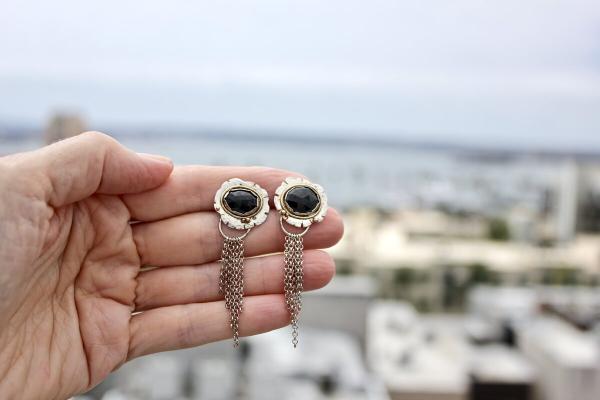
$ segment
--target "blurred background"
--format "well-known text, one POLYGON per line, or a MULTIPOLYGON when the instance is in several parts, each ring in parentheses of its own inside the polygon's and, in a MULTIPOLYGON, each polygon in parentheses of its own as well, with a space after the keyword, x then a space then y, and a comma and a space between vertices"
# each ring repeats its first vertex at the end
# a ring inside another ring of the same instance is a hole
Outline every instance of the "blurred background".
POLYGON ((234 351, 229 342, 142 358, 126 365, 83 398, 110 400, 253 400, 257 399, 440 400, 599 399, 600 391, 600 3, 593 0, 476 1, 358 0, 140 1, 37 1, 2 2, 0 8, 0 155, 32 149, 85 130, 105 131, 136 151, 166 154, 178 164, 266 165, 300 171, 327 188, 331 203, 345 214, 346 236, 332 251, 339 273, 328 288, 305 295, 299 349, 291 349, 288 329, 246 339, 242 348, 234 351))

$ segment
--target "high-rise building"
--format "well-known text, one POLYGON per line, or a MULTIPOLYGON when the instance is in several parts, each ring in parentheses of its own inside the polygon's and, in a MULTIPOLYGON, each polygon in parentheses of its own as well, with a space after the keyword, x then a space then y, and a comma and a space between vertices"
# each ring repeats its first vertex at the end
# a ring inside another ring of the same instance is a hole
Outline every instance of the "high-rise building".
POLYGON ((70 113, 57 113, 51 117, 46 127, 45 134, 45 142, 48 144, 70 137, 74 136, 83 132, 86 130, 84 121, 79 115, 70 113))
POLYGON ((572 240, 577 232, 600 232, 600 169, 597 165, 578 164, 574 162, 566 162, 562 168, 557 192, 556 217, 556 233, 557 239, 563 242, 572 240))
POLYGON ((564 164, 560 172, 558 191, 558 199, 556 207, 556 233, 557 239, 564 242, 573 239, 576 231, 577 215, 577 209, 579 193, 579 170, 576 163, 569 161, 564 164))

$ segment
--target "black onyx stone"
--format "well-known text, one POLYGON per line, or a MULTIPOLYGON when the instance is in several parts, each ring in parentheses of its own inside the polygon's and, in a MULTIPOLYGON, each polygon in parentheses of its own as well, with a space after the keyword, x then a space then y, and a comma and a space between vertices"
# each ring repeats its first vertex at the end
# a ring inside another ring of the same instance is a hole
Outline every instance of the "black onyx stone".
POLYGON ((228 209, 237 215, 242 216, 247 216, 251 215, 255 213, 259 205, 259 203, 257 195, 251 191, 242 189, 231 189, 226 195, 224 199, 228 209))
POLYGON ((284 199, 291 211, 296 214, 309 214, 315 211, 319 207, 320 199, 316 192, 311 188, 304 186, 298 186, 292 188, 286 192, 285 199, 284 199))

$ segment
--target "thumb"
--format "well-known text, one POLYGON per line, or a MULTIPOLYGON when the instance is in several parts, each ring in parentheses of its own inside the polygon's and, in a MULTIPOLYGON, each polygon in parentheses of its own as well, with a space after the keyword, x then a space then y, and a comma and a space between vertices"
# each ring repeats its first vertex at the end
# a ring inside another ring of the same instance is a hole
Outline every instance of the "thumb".
POLYGON ((21 161, 26 162, 26 168, 30 175, 40 182, 44 198, 50 205, 57 207, 81 200, 95 193, 104 194, 121 194, 141 192, 159 186, 168 178, 173 168, 172 162, 166 157, 136 153, 126 148, 109 136, 95 132, 87 132, 27 154, 21 161))

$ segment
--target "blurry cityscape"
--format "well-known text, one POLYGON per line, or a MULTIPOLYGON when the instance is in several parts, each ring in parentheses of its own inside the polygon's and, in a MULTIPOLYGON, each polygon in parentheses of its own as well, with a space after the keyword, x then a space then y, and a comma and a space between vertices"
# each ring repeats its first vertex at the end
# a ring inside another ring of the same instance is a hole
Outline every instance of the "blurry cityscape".
POLYGON ((344 214, 346 230, 341 243, 329 250, 337 262, 337 275, 328 287, 305 295, 298 350, 289 345, 289 328, 245 339, 236 351, 228 341, 187 350, 146 356, 125 365, 80 400, 596 400, 600 395, 600 5, 597 0, 504 0, 500 1, 338 0, 163 1, 149 0, 86 2, 75 0, 35 1, 4 2, 0 16, 0 155, 33 149, 90 128, 108 133, 136 152, 166 154, 178 164, 265 165, 301 172, 326 188, 331 204, 344 214))
MULTIPOLYGON (((210 129, 184 130, 99 127, 136 151, 165 154, 179 164, 266 165, 302 172, 327 189, 331 203, 345 215, 346 235, 330 252, 337 261, 337 275, 327 288, 306 294, 299 349, 291 348, 287 329, 244 339, 242 348, 234 350, 229 342, 145 357, 125 365, 105 382, 80 399, 125 400, 267 400, 271 399, 410 400, 593 400, 600 398, 600 154, 495 150, 372 139, 340 138, 327 136, 210 129)), ((0 155, 31 149, 83 131, 88 125, 83 117, 70 113, 52 116, 45 130, 15 126, 0 130, 0 155)))

